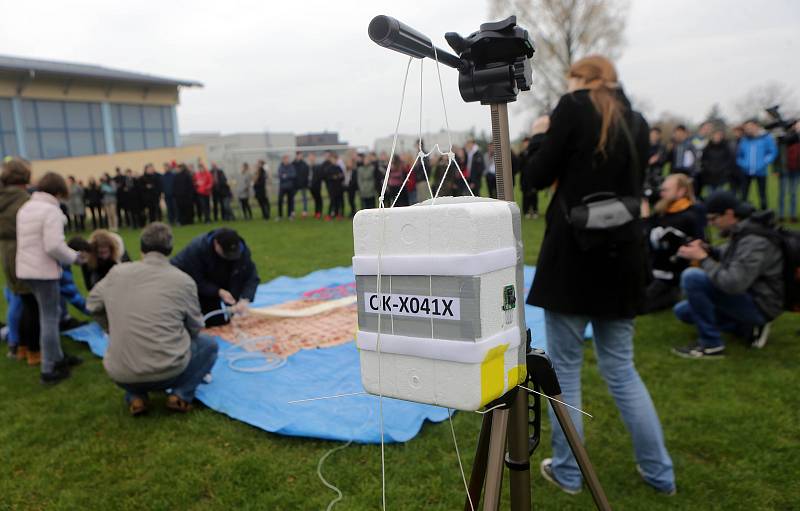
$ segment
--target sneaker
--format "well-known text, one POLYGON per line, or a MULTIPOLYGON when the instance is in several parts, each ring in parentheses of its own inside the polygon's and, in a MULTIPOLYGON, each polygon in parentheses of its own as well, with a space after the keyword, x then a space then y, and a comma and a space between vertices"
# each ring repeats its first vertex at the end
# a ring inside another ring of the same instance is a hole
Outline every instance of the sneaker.
POLYGON ((566 493, 573 495, 579 494, 582 490, 582 488, 570 488, 560 483, 555 477, 552 471, 552 458, 544 458, 540 465, 540 472, 543 478, 556 486, 566 493))
POLYGON ((48 373, 44 373, 44 372, 40 374, 40 383, 44 385, 54 385, 59 383, 70 376, 70 372, 68 367, 56 365, 52 371, 48 373))
POLYGON ((676 495, 676 487, 673 486, 670 490, 663 490, 656 487, 649 483, 646 479, 643 471, 640 465, 636 463, 636 469, 643 481, 657 492, 666 496, 672 496, 676 495))
POLYGON ((767 324, 756 326, 754 327, 751 336, 751 348, 762 349, 766 345, 768 338, 769 332, 771 327, 771 323, 765 323, 767 324))
POLYGON ((84 360, 80 357, 64 353, 64 358, 59 362, 55 365, 70 367, 74 367, 82 364, 84 360))
POLYGON ((8 348, 7 354, 7 358, 14 360, 18 359, 17 358, 17 354, 18 346, 16 345, 9 345, 8 348))
POLYGON ((672 348, 671 352, 676 355, 684 358, 697 359, 719 359, 724 358, 724 346, 720 346, 711 348, 705 348, 696 344, 695 346, 677 347, 672 348))

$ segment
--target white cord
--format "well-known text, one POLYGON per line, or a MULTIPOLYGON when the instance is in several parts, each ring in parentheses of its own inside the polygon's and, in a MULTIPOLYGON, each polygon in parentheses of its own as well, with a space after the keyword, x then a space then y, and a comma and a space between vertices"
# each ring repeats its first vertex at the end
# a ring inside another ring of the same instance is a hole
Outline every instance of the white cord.
POLYGON ((537 394, 550 400, 561 404, 577 411, 593 419, 592 415, 576 407, 537 391, 521 385, 519 387, 531 393, 537 394))
POLYGON ((450 408, 447 408, 449 422, 452 436, 454 444, 459 467, 462 479, 467 495, 471 510, 476 511, 470 494, 463 467, 461 459, 456 436, 452 419, 452 416, 450 408))
MULTIPOLYGON (((232 351, 238 351, 233 348, 228 349, 224 356, 230 369, 234 371, 246 373, 253 373, 266 372, 278 369, 282 367, 286 364, 286 359, 270 351, 265 351, 277 340, 272 336, 264 336, 252 338, 246 338, 244 334, 234 322, 233 324, 234 334, 238 342, 237 345, 241 351, 230 353, 232 351), (252 360, 264 362, 259 366, 236 364, 243 361, 254 361, 252 360), (257 350, 250 350, 247 348, 260 344, 264 345, 265 341, 270 341, 266 345, 257 350)), ((207 313, 203 318, 204 323, 209 319, 218 315, 226 315, 230 313, 231 308, 226 306, 220 309, 207 313)))

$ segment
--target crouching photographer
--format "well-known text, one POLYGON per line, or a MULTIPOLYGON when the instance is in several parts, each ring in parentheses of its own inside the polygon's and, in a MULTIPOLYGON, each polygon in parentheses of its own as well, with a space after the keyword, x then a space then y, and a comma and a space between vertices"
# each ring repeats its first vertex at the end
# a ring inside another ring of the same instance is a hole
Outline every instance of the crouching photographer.
MULTIPOLYGON (((588 323, 592 323, 598 366, 631 434, 638 469, 646 483, 665 495, 676 492, 672 461, 665 446, 661 425, 649 393, 633 364, 633 320, 644 297, 646 266, 640 213, 643 175, 648 156, 648 127, 641 115, 633 111, 618 82, 613 64, 604 57, 594 56, 577 61, 569 71, 569 92, 561 97, 551 116, 535 121, 523 169, 528 184, 539 190, 558 184, 546 214, 547 225, 540 252, 537 270, 527 303, 544 308, 548 352, 557 374, 566 403, 581 407, 581 369, 585 344, 583 336, 588 323)), ((561 429, 555 426, 552 433, 553 459, 544 459, 540 467, 543 477, 567 493, 578 493, 582 484, 582 475, 561 429)), ((570 412, 579 435, 584 436, 580 413, 570 412)))
POLYGON ((681 287, 687 299, 675 305, 674 311, 679 320, 696 326, 698 333, 697 342, 685 347, 677 347, 672 350, 676 355, 693 359, 717 359, 723 357, 725 348, 720 332, 727 331, 747 339, 753 347, 761 348, 766 344, 770 322, 780 314, 784 305, 783 255, 781 247, 774 240, 774 214, 770 211, 753 212, 751 205, 739 201, 733 193, 726 191, 716 191, 711 194, 705 203, 709 222, 720 231, 721 235, 730 239, 728 243, 717 249, 697 240, 679 249, 678 255, 686 260, 698 262, 700 267, 686 269, 681 276, 681 287))
POLYGON ((683 174, 672 174, 665 179, 660 188, 660 200, 655 204, 654 215, 647 219, 646 224, 650 248, 650 262, 653 278, 647 288, 644 312, 648 313, 670 308, 680 300, 680 275, 689 265, 688 260, 676 256, 679 248, 690 241, 704 238, 704 221, 696 205, 691 178, 683 174))

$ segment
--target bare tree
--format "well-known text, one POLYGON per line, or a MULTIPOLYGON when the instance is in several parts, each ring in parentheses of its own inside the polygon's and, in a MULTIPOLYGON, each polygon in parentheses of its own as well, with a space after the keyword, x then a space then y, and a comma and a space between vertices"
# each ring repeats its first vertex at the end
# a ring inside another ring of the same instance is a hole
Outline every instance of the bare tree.
POLYGON ((601 54, 613 59, 618 57, 624 42, 623 34, 627 19, 629 5, 627 0, 489 0, 491 17, 497 19, 515 14, 519 25, 527 29, 534 42, 536 52, 533 59, 534 81, 532 92, 521 97, 528 98, 537 114, 548 112, 566 90, 566 75, 571 65, 578 59, 593 53, 601 54))
POLYGON ((737 101, 735 103, 735 109, 742 120, 763 117, 765 108, 780 105, 782 114, 786 116, 798 115, 798 103, 793 91, 790 87, 783 83, 775 81, 770 81, 759 86, 752 88, 737 101))

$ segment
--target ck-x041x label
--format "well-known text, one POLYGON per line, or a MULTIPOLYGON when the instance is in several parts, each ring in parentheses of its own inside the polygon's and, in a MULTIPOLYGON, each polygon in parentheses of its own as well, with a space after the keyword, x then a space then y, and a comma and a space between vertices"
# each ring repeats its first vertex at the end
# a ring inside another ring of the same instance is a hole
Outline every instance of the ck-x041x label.
POLYGON ((380 295, 373 292, 364 292, 364 309, 367 313, 378 314, 389 314, 393 315, 452 320, 460 320, 460 299, 456 297, 423 296, 417 295, 385 294, 380 295))

